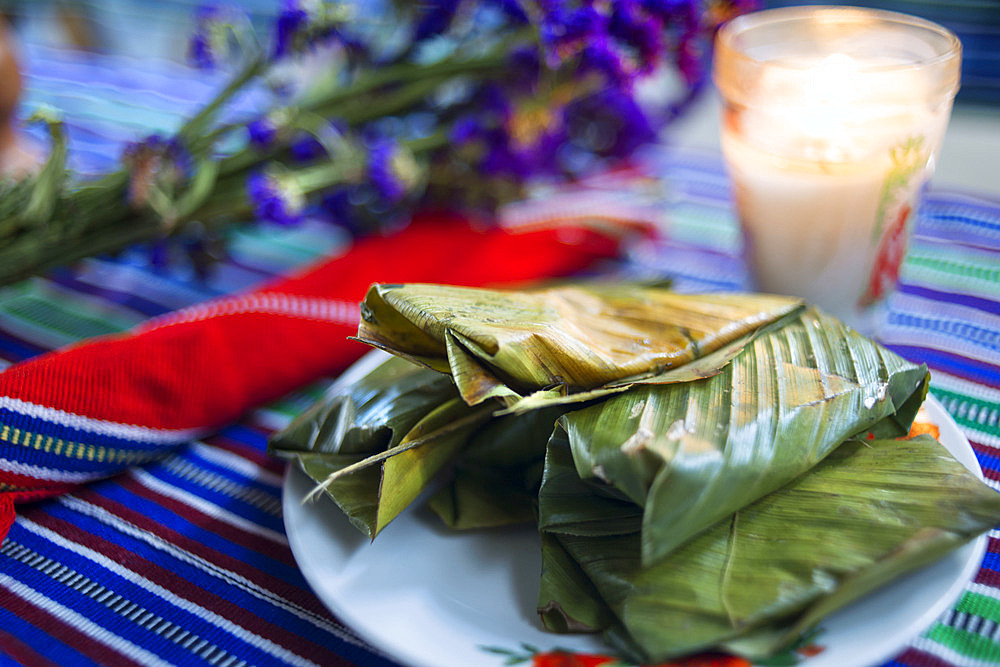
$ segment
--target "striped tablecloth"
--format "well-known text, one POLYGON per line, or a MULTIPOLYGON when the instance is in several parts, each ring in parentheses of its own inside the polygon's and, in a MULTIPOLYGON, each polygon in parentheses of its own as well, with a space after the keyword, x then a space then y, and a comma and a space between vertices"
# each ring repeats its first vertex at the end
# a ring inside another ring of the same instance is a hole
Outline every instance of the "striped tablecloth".
MULTIPOLYGON (((391 665, 395 662, 369 647, 331 616, 308 588, 296 566, 283 529, 280 500, 284 464, 265 455, 267 434, 284 424, 322 390, 314 386, 189 445, 163 461, 22 510, 0 550, 0 664, 244 664, 391 665)), ((882 340, 902 355, 932 367, 932 389, 970 439, 991 485, 1000 485, 1000 200, 931 189, 923 206, 899 293, 893 298, 882 340)), ((0 291, 0 367, 83 338, 127 329, 149 317, 252 285, 341 247, 342 241, 310 225, 282 232, 247 230, 233 235, 230 259, 206 282, 198 282, 181 268, 169 273, 153 269, 141 248, 113 260, 100 257, 0 291)), ((597 197, 602 205, 660 219, 666 232, 661 240, 630 257, 621 268, 623 275, 672 276, 681 290, 747 288, 747 276, 719 157, 660 149, 646 163, 654 185, 641 198, 609 188, 597 197)), ((122 73, 104 61, 70 63, 63 53, 35 50, 26 92, 29 104, 44 100, 67 111, 77 166, 84 170, 104 167, 123 139, 148 129, 168 130, 192 102, 157 87, 194 75, 170 64, 166 79, 122 73), (127 131, 95 109, 118 109, 129 104, 127 131), (76 82, 89 75, 86 89, 76 82)), ((984 564, 953 610, 930 626, 891 665, 1000 665, 1000 533, 993 532, 984 564)))

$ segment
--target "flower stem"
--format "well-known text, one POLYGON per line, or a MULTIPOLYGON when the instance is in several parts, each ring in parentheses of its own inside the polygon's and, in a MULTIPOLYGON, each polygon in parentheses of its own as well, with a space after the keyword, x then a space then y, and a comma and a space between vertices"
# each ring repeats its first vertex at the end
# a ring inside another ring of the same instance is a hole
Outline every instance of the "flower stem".
POLYGON ((213 115, 237 92, 251 80, 259 75, 264 69, 266 62, 262 55, 258 53, 231 79, 225 87, 221 89, 211 101, 196 114, 183 124, 176 136, 183 141, 189 141, 203 132, 205 124, 211 121, 213 115))

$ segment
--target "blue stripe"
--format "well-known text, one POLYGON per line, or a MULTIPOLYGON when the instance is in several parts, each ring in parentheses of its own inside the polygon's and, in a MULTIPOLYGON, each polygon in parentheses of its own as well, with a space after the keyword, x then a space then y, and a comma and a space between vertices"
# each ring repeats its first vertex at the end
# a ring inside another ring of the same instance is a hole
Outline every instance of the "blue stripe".
POLYGON ((925 363, 933 369, 940 370, 983 384, 993 387, 1000 387, 1000 371, 996 368, 975 360, 970 360, 955 354, 951 354, 927 348, 903 345, 886 344, 886 347, 903 357, 916 363, 925 363))
POLYGON ((177 458, 187 461, 195 467, 232 481, 248 490, 265 494, 276 502, 280 504, 282 490, 281 486, 255 479, 249 478, 237 472, 231 468, 217 463, 200 455, 194 449, 186 448, 178 452, 177 458))
POLYGON ((892 325, 924 330, 941 334, 960 341, 970 343, 988 353, 996 354, 1000 363, 1000 331, 993 330, 970 322, 957 319, 942 317, 939 313, 929 314, 922 314, 893 310, 888 314, 888 322, 892 325))
MULTIPOLYGON (((252 664, 284 664, 257 648, 180 607, 166 601, 112 571, 99 566, 89 559, 78 555, 26 530, 11 531, 11 540, 44 554, 71 569, 99 582, 114 593, 177 625, 246 660, 252 664)), ((191 652, 121 616, 99 602, 45 576, 39 576, 34 569, 8 558, 6 572, 21 580, 30 580, 39 592, 67 606, 102 627, 167 660, 180 664, 191 664, 200 660, 191 652)))
POLYGON ((978 449, 973 449, 974 452, 982 468, 996 471, 1000 469, 1000 457, 986 453, 978 449))
MULTIPOLYGON (((164 450, 175 445, 171 444, 153 444, 101 433, 96 433, 56 423, 6 408, 0 408, 0 425, 6 425, 26 431, 69 441, 80 442, 108 447, 152 452, 164 450)), ((61 461, 63 457, 52 456, 56 459, 61 461)))
POLYGON ((0 358, 10 362, 15 362, 22 361, 47 351, 44 347, 33 344, 3 330, 3 317, 0 315, 0 358))
POLYGON ((88 284, 79 280, 77 270, 62 268, 54 271, 48 275, 52 281, 61 286, 79 293, 96 297, 112 303, 124 306, 141 313, 148 318, 169 312, 173 309, 164 305, 124 291, 114 289, 104 286, 88 284))
POLYGON ((900 293, 916 295, 922 298, 965 306, 996 315, 1000 315, 1000 301, 993 300, 964 294, 957 294, 904 283, 900 283, 897 289, 900 293))
MULTIPOLYGON (((267 512, 247 502, 229 495, 221 491, 217 491, 180 476, 168 469, 162 464, 147 467, 147 472, 155 478, 214 504, 261 527, 267 528, 283 535, 283 522, 281 517, 267 512)), ((180 457, 171 460, 186 460, 180 457)), ((269 493, 274 494, 274 490, 269 493)))
MULTIPOLYGON (((78 512, 62 504, 52 504, 47 513, 52 517, 62 519, 91 534, 97 535, 126 549, 133 554, 173 573, 210 595, 215 595, 232 603, 260 618, 279 625, 289 631, 310 638, 318 633, 329 635, 326 630, 269 600, 247 592, 239 585, 231 582, 222 571, 219 575, 208 573, 200 567, 120 531, 86 514, 78 512)), ((253 569, 260 570, 294 587, 305 588, 306 584, 297 568, 290 568, 258 554, 255 558, 237 557, 238 547, 230 542, 226 542, 230 549, 222 552, 239 560, 253 569)), ((275 594, 271 600, 286 601, 280 596, 275 594)), ((145 591, 144 596, 160 599, 156 596, 145 591)), ((163 617, 176 622, 170 615, 163 617)), ((187 532, 188 537, 197 538, 187 532)), ((307 610, 305 616, 312 617, 307 610)), ((275 549, 285 549, 277 545, 275 549)))
MULTIPOLYGON (((258 552, 232 542, 214 533, 211 528, 211 524, 204 526, 192 522, 167 509, 154 502, 128 491, 112 481, 91 487, 96 492, 108 499, 121 504, 155 521, 170 530, 175 531, 211 549, 257 568, 285 581, 298 581, 300 576, 296 567, 285 564, 272 558, 267 554, 258 552)), ((287 548, 281 545, 274 545, 274 550, 283 550, 287 548)), ((115 541, 132 539, 123 535, 115 541)), ((164 554, 153 559, 158 561, 167 555, 164 554)), ((134 545, 138 548, 145 543, 140 541, 134 545)), ((55 512, 55 508, 49 511, 55 512)))
POLYGON ((268 436, 245 425, 237 423, 223 429, 220 433, 223 437, 240 442, 253 448, 261 452, 267 452, 268 436))
MULTIPOLYGON (((6 632, 16 637, 29 647, 37 654, 59 665, 84 667, 97 666, 94 662, 81 653, 69 647, 57 637, 39 629, 34 625, 8 611, 4 606, 0 604, 0 626, 6 632)), ((7 665, 20 665, 16 662, 0 653, 0 664, 7 665)))

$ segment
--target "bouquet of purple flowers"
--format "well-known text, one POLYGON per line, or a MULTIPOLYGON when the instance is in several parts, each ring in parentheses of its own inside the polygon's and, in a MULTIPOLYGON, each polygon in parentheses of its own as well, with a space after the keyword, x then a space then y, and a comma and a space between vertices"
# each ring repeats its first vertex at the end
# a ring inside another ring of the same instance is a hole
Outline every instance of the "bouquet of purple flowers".
POLYGON ((52 150, 41 172, 27 180, 0 186, 0 284, 83 257, 113 251, 138 242, 164 243, 178 237, 200 257, 209 256, 197 244, 231 223, 258 219, 289 226, 308 216, 323 217, 355 234, 392 229, 416 206, 489 210, 520 195, 530 181, 573 179, 626 156, 656 137, 657 129, 683 108, 705 79, 712 34, 722 21, 753 6, 752 0, 429 0, 417 3, 348 3, 319 0, 286 0, 266 39, 235 8, 207 6, 197 12, 188 56, 200 68, 232 68, 231 81, 172 137, 153 136, 125 148, 120 169, 93 180, 73 180, 66 170, 66 149, 60 121, 50 113, 40 116, 50 127, 52 150), (220 121, 230 98, 248 86, 270 87, 273 104, 255 120, 220 121), (672 84, 672 99, 654 99, 672 84))

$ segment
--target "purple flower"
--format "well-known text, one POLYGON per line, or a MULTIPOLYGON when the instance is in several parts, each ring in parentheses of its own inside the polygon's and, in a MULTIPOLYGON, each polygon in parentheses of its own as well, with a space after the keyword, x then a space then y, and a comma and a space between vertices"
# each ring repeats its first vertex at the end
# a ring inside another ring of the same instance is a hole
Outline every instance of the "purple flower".
POLYGON ((456 120, 449 133, 449 138, 452 143, 459 146, 467 144, 474 140, 482 134, 482 128, 477 117, 469 115, 456 120))
POLYGON ((660 19, 643 11, 639 3, 634 0, 620 0, 615 3, 609 24, 609 33, 624 47, 634 54, 637 69, 643 73, 649 73, 654 69, 664 52, 663 25, 660 19))
POLYGON ((353 188, 341 187, 327 191, 323 196, 320 203, 321 211, 326 213, 331 222, 345 229, 353 236, 358 236, 362 234, 367 226, 364 214, 352 200, 353 188))
POLYGON ((537 48, 531 47, 522 47, 512 50, 508 58, 509 68, 509 85, 514 88, 529 90, 534 88, 537 84, 541 69, 541 65, 537 48))
POLYGON ((707 55, 701 42, 696 33, 688 32, 681 39, 677 47, 676 60, 677 66, 685 81, 690 86, 697 86, 707 75, 708 70, 707 55))
POLYGON ((302 219, 305 202, 302 193, 295 184, 287 179, 282 179, 273 174, 259 171, 250 175, 247 181, 247 193, 255 215, 259 218, 279 225, 288 226, 299 223, 302 219))
POLYGON ((414 29, 413 41, 418 42, 442 34, 448 30, 462 0, 423 0, 416 3, 418 20, 414 29))
POLYGON ((263 116, 248 123, 247 128, 250 140, 253 145, 261 149, 270 147, 275 141, 278 135, 278 128, 274 121, 267 116, 263 116))
POLYGON ((557 66, 561 62, 573 56, 588 42, 606 33, 607 29, 607 18, 594 7, 588 6, 570 9, 557 5, 552 7, 543 15, 540 26, 540 36, 547 53, 547 58, 551 66, 557 66))
POLYGON ((666 23, 670 23, 680 19, 685 21, 687 16, 698 15, 700 4, 694 0, 640 0, 641 6, 648 14, 657 18, 666 23))
POLYGON ((402 173, 400 146, 394 141, 387 138, 380 138, 371 142, 369 149, 368 166, 368 178, 384 201, 393 204, 397 203, 405 197, 409 188, 407 175, 402 173))
POLYGON ((339 3, 328 0, 285 0, 284 7, 277 17, 275 28, 274 58, 278 58, 302 51, 315 43, 339 36, 339 27, 347 17, 344 9, 339 3))
POLYGON ((189 43, 188 56, 188 62, 196 68, 204 70, 210 70, 218 66, 216 55, 212 50, 207 36, 199 31, 193 34, 189 43))
POLYGON ((296 0, 286 0, 285 6, 277 18, 275 27, 276 33, 274 56, 279 58, 295 51, 295 42, 308 22, 308 14, 299 4, 296 0))
POLYGON ((609 88, 574 103, 567 108, 566 119, 573 143, 596 154, 612 157, 626 157, 640 146, 656 140, 656 132, 646 114, 630 94, 619 89, 609 88))
POLYGON ((609 85, 622 89, 630 89, 635 78, 635 73, 624 60, 620 51, 611 47, 608 39, 597 39, 584 47, 580 55, 580 73, 587 73, 594 72, 601 75, 609 85))
POLYGON ((293 159, 298 162, 308 162, 316 159, 326 154, 326 150, 320 142, 312 135, 306 134, 294 139, 291 143, 289 148, 293 159))
POLYGON ((521 5, 520 0, 497 0, 497 3, 504 14, 510 19, 512 23, 519 25, 528 24, 529 18, 521 5))
POLYGON ((128 142, 123 149, 121 160, 129 169, 129 177, 128 200, 139 207, 147 204, 150 188, 156 186, 176 187, 191 177, 193 170, 191 155, 177 138, 165 139, 156 133, 138 142, 128 142))
POLYGON ((215 5, 203 5, 196 10, 194 16, 194 28, 188 44, 187 58, 190 64, 200 69, 211 70, 218 67, 230 58, 235 48, 233 34, 237 28, 246 28, 248 21, 247 16, 234 7, 223 7, 215 5))
POLYGON ((195 11, 195 28, 190 38, 188 49, 188 59, 191 64, 199 69, 210 70, 218 66, 221 58, 215 48, 217 41, 214 34, 222 13, 219 7, 211 5, 203 5, 195 11))

